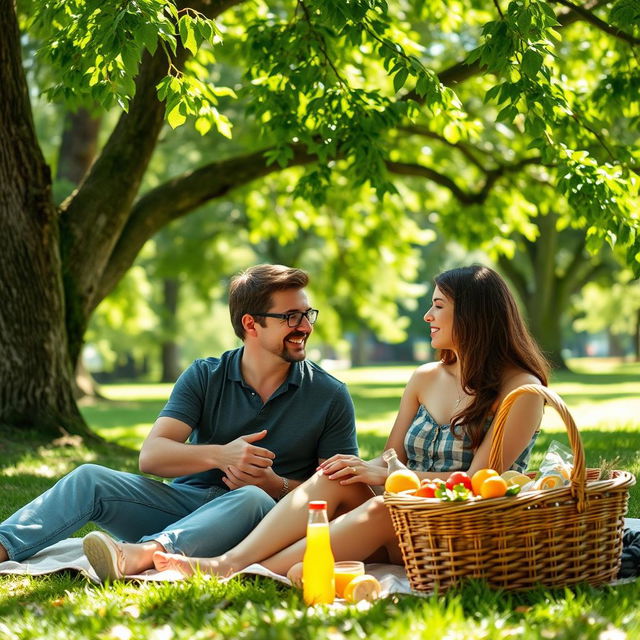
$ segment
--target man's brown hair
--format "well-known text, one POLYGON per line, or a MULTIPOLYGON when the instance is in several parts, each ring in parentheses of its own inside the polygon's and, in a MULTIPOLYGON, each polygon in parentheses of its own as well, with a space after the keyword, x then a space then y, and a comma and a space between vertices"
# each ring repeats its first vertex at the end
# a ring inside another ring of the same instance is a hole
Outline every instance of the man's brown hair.
MULTIPOLYGON (((272 305, 272 294, 277 291, 292 289, 298 290, 307 286, 309 279, 308 274, 302 270, 281 265, 261 264, 252 267, 238 274, 231 279, 229 290, 229 306, 231 321, 235 334, 244 341, 245 333, 242 323, 242 315, 249 314, 267 313, 272 305)), ((265 318, 257 318, 256 321, 263 326, 267 323, 265 318)))

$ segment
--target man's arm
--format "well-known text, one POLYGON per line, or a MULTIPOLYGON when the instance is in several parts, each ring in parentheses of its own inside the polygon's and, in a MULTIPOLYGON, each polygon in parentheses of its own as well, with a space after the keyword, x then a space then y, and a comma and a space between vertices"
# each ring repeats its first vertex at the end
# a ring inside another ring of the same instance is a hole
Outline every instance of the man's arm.
POLYGON ((251 443, 261 440, 266 435, 266 431, 240 437, 224 445, 212 444, 187 444, 186 441, 192 430, 186 423, 176 419, 164 416, 157 419, 152 429, 142 445, 139 458, 139 467, 142 472, 169 478, 205 471, 215 468, 220 469, 226 473, 228 468, 233 467, 244 473, 269 469, 275 456, 270 451, 251 443))
POLYGON ((225 470, 226 475, 222 479, 226 486, 232 490, 248 485, 253 485, 262 489, 272 497, 277 500, 283 497, 292 490, 304 482, 304 480, 297 480, 290 478, 286 478, 275 473, 271 467, 261 469, 254 467, 248 472, 242 472, 237 468, 232 466, 225 470))

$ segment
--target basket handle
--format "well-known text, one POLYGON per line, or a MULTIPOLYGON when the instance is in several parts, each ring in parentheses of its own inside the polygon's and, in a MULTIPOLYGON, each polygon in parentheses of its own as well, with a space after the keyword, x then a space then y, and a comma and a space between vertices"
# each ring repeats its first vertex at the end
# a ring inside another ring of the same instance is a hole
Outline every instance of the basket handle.
POLYGON ((527 384, 519 387, 510 392, 503 400, 494 419, 492 440, 488 467, 494 469, 502 469, 504 428, 508 414, 515 400, 522 395, 530 393, 536 394, 544 398, 548 404, 556 410, 563 421, 567 431, 570 444, 574 457, 573 469, 570 476, 571 494, 577 501, 577 508, 580 513, 585 506, 586 471, 584 450, 577 427, 566 405, 557 393, 544 386, 537 384, 527 384))

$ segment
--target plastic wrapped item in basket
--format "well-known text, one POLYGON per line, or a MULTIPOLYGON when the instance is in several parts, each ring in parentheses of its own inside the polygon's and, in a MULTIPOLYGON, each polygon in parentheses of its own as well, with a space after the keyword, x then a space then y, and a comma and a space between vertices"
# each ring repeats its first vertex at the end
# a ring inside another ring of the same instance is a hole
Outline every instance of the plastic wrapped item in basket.
POLYGON ((582 583, 597 585, 614 580, 620 567, 624 518, 627 510, 628 490, 635 482, 634 475, 625 471, 613 471, 608 480, 598 480, 600 469, 586 469, 584 450, 576 425, 565 404, 556 393, 541 385, 526 385, 516 389, 506 396, 496 415, 489 462, 490 468, 501 469, 504 426, 510 408, 520 395, 531 393, 541 395, 560 415, 566 427, 574 457, 574 463, 569 485, 556 489, 524 492, 516 496, 460 502, 448 502, 402 494, 385 493, 384 500, 389 510, 402 553, 411 588, 416 592, 444 591, 468 578, 484 579, 491 587, 509 590, 525 590, 540 586, 553 588, 582 583))

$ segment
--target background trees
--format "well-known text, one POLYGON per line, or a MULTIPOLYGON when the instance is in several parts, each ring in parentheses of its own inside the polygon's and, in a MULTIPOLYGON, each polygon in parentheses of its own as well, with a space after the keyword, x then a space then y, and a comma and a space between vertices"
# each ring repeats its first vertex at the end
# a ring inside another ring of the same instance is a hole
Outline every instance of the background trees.
MULTIPOLYGON (((220 221, 224 233, 243 235, 266 250, 308 262, 343 327, 366 322, 374 329, 392 330, 384 317, 407 292, 401 284, 416 272, 416 243, 425 227, 514 260, 505 267, 527 300, 543 292, 548 299, 534 324, 545 347, 557 351, 550 314, 557 314, 568 297, 548 287, 574 271, 572 259, 555 254, 559 265, 550 268, 550 257, 562 231, 573 234, 593 254, 606 242, 625 252, 628 265, 638 274, 640 246, 637 214, 639 13, 635 2, 513 0, 508 2, 397 2, 389 6, 381 0, 275 2, 141 0, 116 4, 79 0, 37 0, 0 4, 0 82, 4 88, 0 103, 0 216, 4 230, 0 260, 0 331, 0 421, 49 429, 84 430, 72 394, 72 372, 95 308, 120 282, 148 239, 175 221, 204 208, 207 219, 220 221), (24 60, 32 88, 46 88, 48 97, 74 111, 80 106, 105 113, 94 162, 78 186, 58 207, 53 203, 51 174, 33 123, 24 60), (518 272, 517 251, 537 265, 518 272)), ((160 245, 171 256, 177 235, 160 245)), ((588 264, 591 260, 581 249, 575 253, 588 264)))

